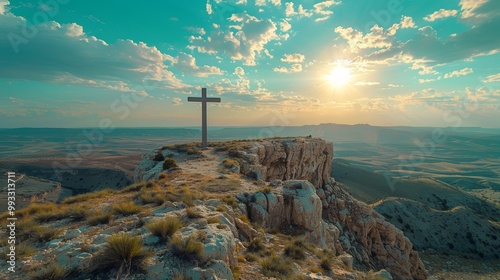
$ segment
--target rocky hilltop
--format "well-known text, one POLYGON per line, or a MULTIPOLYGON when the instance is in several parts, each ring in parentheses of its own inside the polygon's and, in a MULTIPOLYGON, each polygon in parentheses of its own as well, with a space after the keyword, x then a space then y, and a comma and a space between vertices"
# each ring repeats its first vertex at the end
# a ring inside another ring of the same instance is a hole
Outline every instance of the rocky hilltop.
MULTIPOLYGON (((19 257, 23 263, 16 275, 20 279, 40 279, 57 272, 61 279, 103 279, 116 278, 139 279, 335 279, 427 279, 427 272, 412 244, 401 231, 367 205, 353 198, 330 177, 333 145, 320 139, 304 137, 214 143, 210 148, 202 149, 195 144, 168 146, 153 150, 145 154, 135 173, 136 183, 124 189, 104 191, 71 197, 58 204, 32 205, 19 213, 19 240, 33 247, 31 252, 19 257)), ((1 273, 7 271, 3 262, 1 273)))

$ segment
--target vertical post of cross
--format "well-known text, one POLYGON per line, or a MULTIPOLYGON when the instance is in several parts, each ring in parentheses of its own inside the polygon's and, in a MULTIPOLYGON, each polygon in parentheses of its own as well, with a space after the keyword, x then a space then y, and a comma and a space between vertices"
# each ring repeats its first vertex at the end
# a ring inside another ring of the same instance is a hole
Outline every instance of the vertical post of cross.
POLYGON ((207 92, 206 88, 202 88, 202 96, 200 97, 188 97, 188 102, 201 102, 202 104, 202 147, 207 147, 208 145, 208 137, 207 126, 208 128, 207 119, 207 102, 221 102, 221 98, 207 98, 206 96, 206 92, 207 92))

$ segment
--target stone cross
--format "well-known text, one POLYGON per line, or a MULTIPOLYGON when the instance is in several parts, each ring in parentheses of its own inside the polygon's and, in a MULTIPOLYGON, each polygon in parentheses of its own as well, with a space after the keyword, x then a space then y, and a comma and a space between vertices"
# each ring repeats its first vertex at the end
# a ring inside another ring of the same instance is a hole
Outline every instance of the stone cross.
POLYGON ((202 102, 202 147, 206 147, 208 146, 207 135, 207 102, 221 102, 221 98, 207 98, 206 95, 206 88, 202 88, 202 96, 200 97, 188 97, 188 102, 202 102))

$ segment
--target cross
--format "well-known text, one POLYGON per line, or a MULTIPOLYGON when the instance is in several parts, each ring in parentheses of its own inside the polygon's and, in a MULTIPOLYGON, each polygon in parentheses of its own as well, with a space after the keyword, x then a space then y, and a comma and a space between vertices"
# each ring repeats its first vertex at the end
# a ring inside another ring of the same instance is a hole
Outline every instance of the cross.
POLYGON ((207 135, 207 102, 221 102, 221 98, 207 98, 206 95, 206 88, 202 88, 202 96, 200 97, 188 97, 188 102, 202 102, 202 147, 206 147, 208 146, 207 135))

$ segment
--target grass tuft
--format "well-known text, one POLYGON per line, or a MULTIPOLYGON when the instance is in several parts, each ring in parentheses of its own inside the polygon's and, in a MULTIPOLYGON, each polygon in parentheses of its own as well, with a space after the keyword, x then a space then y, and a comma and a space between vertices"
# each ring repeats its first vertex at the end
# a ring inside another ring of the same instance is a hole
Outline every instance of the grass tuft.
POLYGON ((238 204, 235 197, 233 196, 228 196, 230 195, 223 197, 222 200, 224 203, 230 206, 234 209, 238 208, 238 204))
POLYGON ((163 170, 169 170, 175 168, 179 167, 178 166, 175 160, 176 159, 171 158, 167 158, 163 163, 163 170))
POLYGON ((204 216, 195 209, 191 207, 187 207, 189 208, 186 208, 186 213, 188 218, 193 219, 200 218, 204 216))
POLYGON ((96 192, 87 193, 67 198, 62 201, 62 204, 71 204, 80 202, 84 202, 93 199, 105 197, 109 195, 117 193, 116 192, 116 191, 108 189, 107 189, 96 192))
POLYGON ((273 255, 266 259, 261 262, 262 269, 262 273, 266 276, 270 277, 274 277, 282 279, 293 273, 293 262, 288 258, 281 256, 273 255))
POLYGON ((182 259, 187 260, 199 260, 203 257, 204 249, 203 244, 197 240, 197 236, 192 235, 184 241, 178 237, 172 239, 170 243, 171 244, 174 255, 182 259))
POLYGON ((153 221, 146 224, 146 228, 152 233, 152 235, 162 238, 164 240, 168 239, 174 234, 181 228, 182 228, 183 224, 179 219, 178 217, 174 216, 169 216, 163 219, 153 221))
POLYGON ((55 280, 64 279, 67 275, 68 274, 59 264, 55 263, 50 263, 49 265, 29 274, 29 278, 33 280, 55 280))
POLYGON ((107 224, 110 222, 111 218, 112 215, 109 213, 97 212, 92 215, 88 217, 86 221, 88 225, 93 226, 95 226, 101 224, 107 224))
POLYGON ((143 270, 144 268, 145 261, 151 254, 143 249, 143 245, 137 236, 131 236, 125 233, 117 233, 119 234, 114 234, 108 238, 107 242, 104 246, 104 250, 95 255, 92 259, 92 266, 88 269, 92 272, 102 271, 112 269, 118 269, 117 278, 124 274, 127 275, 133 270, 143 270))
POLYGON ((113 212, 114 214, 123 215, 131 215, 139 213, 143 211, 143 208, 139 206, 134 204, 135 203, 131 201, 126 203, 117 204, 113 206, 113 212))
POLYGON ((247 251, 252 252, 260 252, 264 250, 265 248, 265 246, 262 239, 258 237, 257 237, 255 238, 254 238, 250 241, 248 246, 247 247, 247 251))

